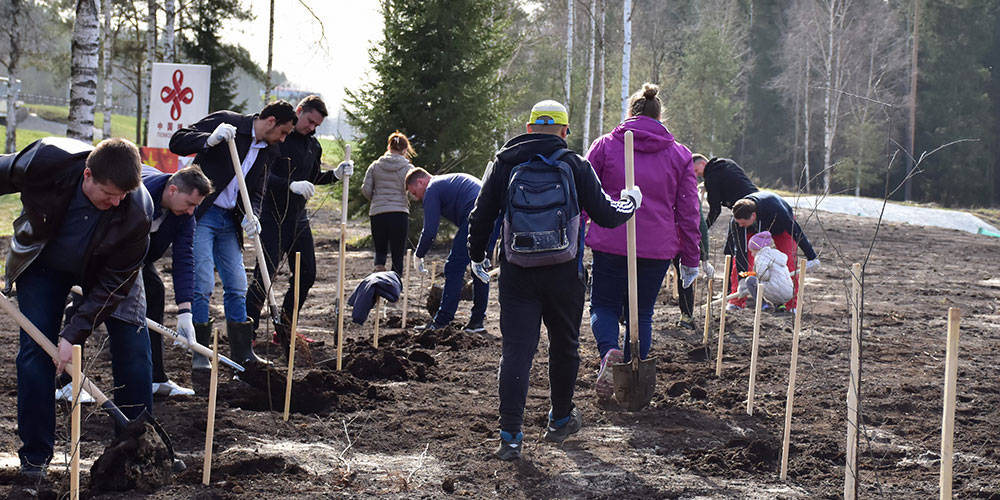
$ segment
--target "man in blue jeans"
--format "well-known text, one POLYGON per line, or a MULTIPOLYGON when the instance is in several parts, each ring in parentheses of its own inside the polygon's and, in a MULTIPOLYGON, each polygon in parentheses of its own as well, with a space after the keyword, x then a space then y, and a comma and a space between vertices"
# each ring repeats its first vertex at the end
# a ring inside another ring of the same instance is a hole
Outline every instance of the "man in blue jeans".
MULTIPOLYGON (((441 216, 455 224, 458 229, 444 267, 445 283, 440 306, 431 323, 417 329, 422 330, 433 330, 445 328, 454 319, 463 286, 466 270, 470 263, 467 247, 469 216, 480 193, 481 183, 477 178, 465 173, 434 175, 419 167, 411 170, 405 179, 407 191, 417 200, 423 202, 424 222, 420 238, 414 254, 416 269, 421 272, 427 272, 423 260, 437 234, 441 216)), ((474 333, 485 332, 484 320, 488 302, 489 284, 473 279, 474 300, 469 320, 463 331, 474 333)))
MULTIPOLYGON (((194 239, 195 273, 195 287, 192 310, 196 339, 202 346, 211 344, 212 324, 209 315, 209 303, 215 283, 214 270, 218 270, 223 286, 223 302, 232 360, 241 364, 265 362, 253 352, 253 322, 248 320, 246 307, 247 279, 243 261, 241 224, 249 239, 257 236, 261 229, 258 217, 266 179, 266 170, 281 155, 277 144, 283 141, 296 123, 295 108, 280 99, 265 106, 260 114, 244 115, 229 111, 218 111, 189 126, 176 131, 170 140, 170 152, 181 155, 196 154, 195 162, 200 166, 216 190, 204 200, 195 212, 197 222, 194 239), (243 206, 228 144, 228 140, 235 140, 238 158, 253 207, 243 206)), ((212 368, 205 357, 195 354, 192 361, 194 370, 204 370, 212 368)))
POLYGON ((116 403, 128 418, 136 418, 143 411, 152 411, 150 343, 144 330, 145 303, 139 270, 148 248, 153 205, 150 195, 141 185, 139 152, 135 145, 123 139, 107 139, 95 147, 72 139, 47 138, 35 142, 17 154, 0 155, 0 194, 20 193, 24 213, 14 221, 14 239, 7 259, 5 295, 16 282, 20 310, 52 343, 58 342, 58 358, 55 365, 49 355, 22 329, 16 362, 18 381, 18 433, 22 443, 19 453, 22 474, 34 479, 43 477, 53 454, 55 427, 54 379, 71 360, 73 344, 83 344, 95 326, 104 323, 109 334, 116 403), (80 285, 84 294, 80 305, 60 330, 66 298, 74 285, 80 285))

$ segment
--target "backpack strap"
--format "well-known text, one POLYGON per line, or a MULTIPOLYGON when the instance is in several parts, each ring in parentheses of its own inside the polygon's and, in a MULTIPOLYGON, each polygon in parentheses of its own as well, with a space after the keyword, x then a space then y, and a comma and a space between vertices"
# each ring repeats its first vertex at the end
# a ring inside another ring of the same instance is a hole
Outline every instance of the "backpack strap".
POLYGON ((558 163, 562 156, 572 152, 569 148, 562 148, 552 153, 549 157, 545 157, 542 155, 536 155, 540 158, 546 163, 553 166, 558 163))

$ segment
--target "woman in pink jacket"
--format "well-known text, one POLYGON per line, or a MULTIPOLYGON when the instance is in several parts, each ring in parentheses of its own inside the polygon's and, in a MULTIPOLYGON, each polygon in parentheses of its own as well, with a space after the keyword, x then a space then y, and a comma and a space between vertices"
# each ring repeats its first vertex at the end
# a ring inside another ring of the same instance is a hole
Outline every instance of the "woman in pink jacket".
MULTIPOLYGON (((636 216, 640 358, 645 360, 650 348, 653 307, 667 269, 675 257, 681 258, 683 286, 688 286, 698 273, 700 230, 699 202, 690 149, 678 142, 660 121, 661 106, 656 85, 648 83, 629 100, 629 117, 610 133, 595 140, 586 155, 600 179, 605 193, 618 193, 625 187, 624 136, 626 131, 633 131, 635 182, 643 191, 643 211, 636 216)), ((623 312, 627 315, 627 241, 625 225, 611 230, 591 224, 585 243, 593 250, 591 305, 591 326, 602 358, 596 388, 599 397, 605 398, 613 396, 612 364, 628 361, 630 354, 627 326, 624 353, 619 346, 619 318, 623 312)))

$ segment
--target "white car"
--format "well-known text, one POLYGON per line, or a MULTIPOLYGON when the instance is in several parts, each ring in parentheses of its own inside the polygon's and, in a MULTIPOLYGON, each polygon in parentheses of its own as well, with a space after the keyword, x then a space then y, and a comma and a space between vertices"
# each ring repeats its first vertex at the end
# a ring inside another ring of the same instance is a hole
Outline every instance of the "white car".
MULTIPOLYGON (((9 79, 6 77, 0 77, 0 124, 6 125, 7 111, 7 98, 9 90, 9 79)), ((21 82, 20 80, 16 80, 16 90, 20 91, 21 82)))

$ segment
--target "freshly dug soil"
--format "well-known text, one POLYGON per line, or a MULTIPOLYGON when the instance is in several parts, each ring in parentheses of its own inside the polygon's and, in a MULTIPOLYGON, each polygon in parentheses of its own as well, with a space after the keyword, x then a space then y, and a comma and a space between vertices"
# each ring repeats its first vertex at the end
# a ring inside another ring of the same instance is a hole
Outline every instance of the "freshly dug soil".
POLYGON ((135 420, 107 447, 102 455, 91 466, 89 487, 98 490, 121 491, 137 490, 148 493, 173 482, 173 475, 171 471, 172 461, 166 446, 152 425, 141 420, 135 420))

